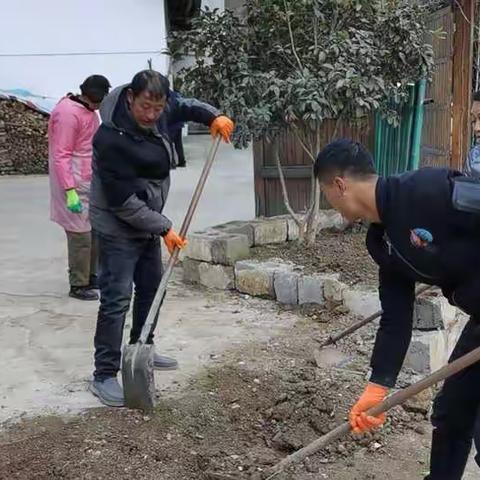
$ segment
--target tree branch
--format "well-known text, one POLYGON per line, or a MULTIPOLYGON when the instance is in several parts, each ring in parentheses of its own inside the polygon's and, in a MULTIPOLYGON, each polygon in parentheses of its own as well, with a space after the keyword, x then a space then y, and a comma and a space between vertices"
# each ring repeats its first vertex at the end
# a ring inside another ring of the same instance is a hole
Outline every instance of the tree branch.
POLYGON ((340 114, 336 120, 335 123, 335 127, 332 136, 332 140, 335 140, 336 136, 337 136, 341 120, 342 120, 342 113, 340 113, 340 114))
POLYGON ((290 204, 284 175, 280 159, 279 151, 278 138, 277 139, 273 145, 274 155, 278 171, 281 185, 284 204, 289 214, 290 214, 297 225, 300 229, 302 227, 302 223, 297 215, 293 210, 290 204))
POLYGON ((468 18, 461 4, 458 0, 455 0, 455 3, 457 7, 467 23, 470 25, 471 25, 471 21, 468 18))
POLYGON ((303 149, 311 159, 313 163, 314 161, 315 163, 315 158, 311 151, 305 143, 301 137, 298 127, 294 126, 293 129, 293 131, 298 140, 301 145, 303 149))
POLYGON ((291 45, 293 53, 298 63, 300 70, 303 71, 303 66, 299 57, 297 53, 294 41, 293 33, 290 19, 290 15, 288 9, 287 2, 288 1, 284 0, 284 4, 287 21, 287 24, 289 32, 291 45))

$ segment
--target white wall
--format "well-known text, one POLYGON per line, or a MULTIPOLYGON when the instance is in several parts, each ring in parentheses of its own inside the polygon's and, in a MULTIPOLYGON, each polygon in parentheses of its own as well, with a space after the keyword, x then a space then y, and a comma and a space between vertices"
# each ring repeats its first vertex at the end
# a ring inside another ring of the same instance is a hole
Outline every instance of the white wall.
POLYGON ((212 10, 215 8, 217 8, 223 11, 225 2, 224 0, 202 0, 202 7, 203 9, 206 5, 207 6, 212 10))
POLYGON ((168 73, 168 56, 156 53, 135 53, 116 55, 92 55, 96 52, 116 52, 163 51, 166 47, 166 32, 163 0, 16 0, 1 8, 0 49, 0 89, 25 88, 36 94, 59 97, 70 91, 78 91, 78 86, 88 75, 96 73, 105 75, 113 86, 128 82, 136 72, 147 67, 148 58, 152 58, 154 68, 164 73, 168 73), (54 53, 68 54, 87 52, 89 55, 25 56, 25 54, 49 54, 54 53))

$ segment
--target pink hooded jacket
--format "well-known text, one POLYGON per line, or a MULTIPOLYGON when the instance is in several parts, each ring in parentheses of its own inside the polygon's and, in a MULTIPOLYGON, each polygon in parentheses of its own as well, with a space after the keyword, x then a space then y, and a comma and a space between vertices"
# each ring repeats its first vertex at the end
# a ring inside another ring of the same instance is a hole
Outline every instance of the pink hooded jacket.
POLYGON ((63 227, 66 231, 83 233, 91 230, 89 219, 89 201, 90 185, 92 174, 92 143, 93 137, 99 125, 99 119, 97 114, 69 97, 63 97, 51 113, 48 127, 49 145, 49 168, 51 199, 51 219, 63 227), (66 206, 66 197, 65 190, 76 189, 82 203, 82 213, 78 214, 70 212, 66 206))

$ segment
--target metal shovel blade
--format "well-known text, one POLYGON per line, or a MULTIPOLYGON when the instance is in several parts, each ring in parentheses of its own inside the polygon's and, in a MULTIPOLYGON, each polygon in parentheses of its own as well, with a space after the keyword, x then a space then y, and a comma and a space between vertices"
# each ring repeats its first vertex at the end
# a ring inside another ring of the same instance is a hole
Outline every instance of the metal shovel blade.
POLYGON ((125 406, 132 409, 138 409, 146 411, 152 411, 155 405, 154 351, 154 346, 138 342, 132 345, 125 345, 123 349, 122 362, 122 378, 124 394, 125 406))

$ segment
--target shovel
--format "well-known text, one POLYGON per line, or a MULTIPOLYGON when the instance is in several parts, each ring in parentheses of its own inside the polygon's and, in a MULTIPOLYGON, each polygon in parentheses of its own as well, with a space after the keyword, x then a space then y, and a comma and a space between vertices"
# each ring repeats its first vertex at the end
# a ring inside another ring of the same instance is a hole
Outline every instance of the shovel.
MULTIPOLYGON (((369 316, 356 322, 339 333, 331 335, 324 341, 315 340, 320 343, 319 348, 314 350, 313 355, 317 367, 327 367, 341 364, 348 359, 342 357, 339 351, 333 347, 329 347, 332 345, 336 346, 337 342, 347 336, 353 333, 362 327, 372 322, 383 315, 382 309, 369 316)), ((429 285, 424 285, 416 290, 416 297, 430 290, 433 287, 429 285)))
MULTIPOLYGON (((167 285, 179 256, 179 248, 175 249, 170 257, 138 340, 134 345, 126 344, 123 349, 122 358, 122 378, 124 393, 125 406, 129 408, 151 411, 155 404, 155 387, 153 362, 154 356, 154 346, 146 343, 166 292, 167 285)), ((220 144, 221 138, 217 137, 213 142, 203 169, 179 233, 180 238, 185 238, 195 211, 197 207, 207 179, 220 144)))

